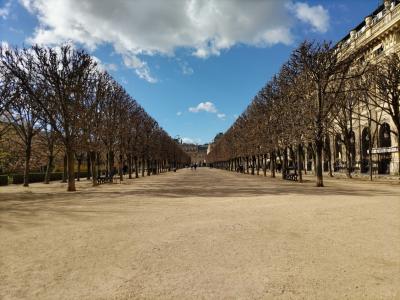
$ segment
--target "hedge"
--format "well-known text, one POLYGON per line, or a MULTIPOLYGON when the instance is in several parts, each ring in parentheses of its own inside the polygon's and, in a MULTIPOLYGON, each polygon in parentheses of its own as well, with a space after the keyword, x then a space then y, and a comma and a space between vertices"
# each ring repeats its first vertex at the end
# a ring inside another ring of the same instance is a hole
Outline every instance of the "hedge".
POLYGON ((21 174, 14 174, 10 175, 12 179, 12 183, 15 184, 22 184, 23 182, 23 178, 25 177, 21 174))
MULTIPOLYGON (((78 177, 82 178, 86 178, 88 174, 88 172, 86 171, 81 171, 79 175, 81 175, 78 177)), ((77 178, 77 174, 78 175, 76 171, 75 173, 75 178, 77 178)))
POLYGON ((0 186, 4 186, 8 185, 8 175, 0 175, 0 186))
MULTIPOLYGON (((29 176, 29 183, 43 182, 45 177, 45 173, 30 173, 29 176)), ((11 175, 12 179, 12 183, 15 184, 23 184, 24 180, 24 175, 22 174, 13 174, 11 175)))
MULTIPOLYGON (((30 173, 29 176, 29 183, 31 183, 44 182, 45 178, 45 173, 30 173)), ((24 180, 24 178, 23 174, 13 174, 11 175, 12 179, 12 183, 15 184, 23 184, 24 180)), ((50 173, 50 177, 49 180, 52 181, 62 180, 63 178, 63 172, 57 172, 53 173, 50 173)), ((80 178, 84 178, 87 177, 87 172, 80 172, 80 178)), ((75 178, 77 177, 77 173, 75 173, 75 178)), ((8 179, 7 175, 3 175, 6 176, 8 179)), ((1 182, 0 185, 2 185, 1 182)))
POLYGON ((49 181, 55 181, 62 180, 63 178, 63 172, 57 172, 53 173, 50 173, 50 176, 49 181))

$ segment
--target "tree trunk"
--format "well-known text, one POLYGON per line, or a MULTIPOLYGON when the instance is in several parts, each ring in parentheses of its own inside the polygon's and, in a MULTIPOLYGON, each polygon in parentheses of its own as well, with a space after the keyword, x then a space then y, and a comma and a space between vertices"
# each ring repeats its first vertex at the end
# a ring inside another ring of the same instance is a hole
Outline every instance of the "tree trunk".
POLYGON ((346 177, 348 178, 352 178, 351 172, 352 164, 351 153, 349 145, 346 150, 346 177))
POLYGON ((142 158, 142 163, 141 165, 142 177, 146 176, 145 175, 145 160, 146 159, 142 158))
POLYGON ((123 156, 121 153, 119 156, 119 173, 120 181, 123 181, 123 156))
POLYGON ((304 174, 307 175, 308 161, 308 157, 309 155, 308 150, 309 152, 308 147, 308 145, 304 152, 304 174))
POLYGON ((262 162, 263 169, 263 173, 264 177, 266 177, 266 173, 267 169, 266 167, 267 155, 265 154, 261 157, 263 157, 262 162))
POLYGON ((138 167, 139 169, 138 163, 138 159, 135 155, 134 161, 135 165, 135 178, 138 178, 139 177, 138 172, 139 172, 138 167))
POLYGON ((49 184, 50 180, 50 174, 53 166, 53 162, 54 158, 52 154, 48 156, 48 161, 47 163, 45 177, 44 182, 45 184, 49 184))
POLYGON ((91 164, 89 151, 86 155, 87 171, 87 175, 86 179, 89 180, 91 179, 91 164))
POLYGON ((65 153, 63 163, 63 175, 62 182, 65 183, 67 182, 67 178, 68 174, 67 169, 67 156, 65 153))
POLYGON ((108 176, 114 177, 112 176, 116 175, 114 173, 114 155, 113 151, 110 150, 108 154, 108 176))
POLYGON ((287 150, 286 146, 283 150, 283 155, 282 172, 282 179, 286 179, 287 171, 288 158, 287 155, 287 150))
POLYGON ((328 163, 329 171, 328 169, 329 173, 329 177, 333 177, 332 161, 332 157, 331 152, 329 149, 328 156, 328 163))
POLYGON ((28 187, 29 185, 29 174, 30 168, 31 150, 31 143, 32 142, 28 141, 26 147, 25 154, 25 158, 24 175, 24 181, 23 185, 24 187, 28 187))
POLYGON ((132 155, 130 154, 127 155, 128 167, 128 178, 131 179, 132 179, 132 155))
MULTIPOLYGON (((333 177, 332 168, 332 156, 330 143, 328 143, 328 145, 327 146, 325 141, 325 153, 328 159, 328 173, 329 177, 333 177)), ((329 140, 327 139, 329 141, 331 140, 329 138, 329 140)))
POLYGON ((89 152, 90 160, 92 183, 93 186, 97 186, 98 185, 97 181, 98 173, 96 159, 96 153, 93 151, 89 152))
POLYGON ((351 164, 352 166, 351 159, 351 148, 350 137, 350 133, 346 132, 343 133, 344 142, 346 153, 346 176, 347 178, 351 178, 351 164))
POLYGON ((319 187, 323 187, 323 179, 322 164, 322 160, 323 142, 320 140, 316 140, 315 143, 316 152, 315 155, 315 161, 316 165, 315 166, 316 182, 316 186, 319 187))
POLYGON ((297 165, 298 179, 301 184, 303 182, 302 177, 302 163, 303 165, 302 158, 302 147, 300 143, 297 148, 297 165))
POLYGON ((259 175, 260 165, 260 155, 257 155, 256 161, 257 163, 257 175, 259 175))
POLYGON ((67 191, 76 191, 75 182, 74 166, 75 160, 74 151, 69 147, 68 146, 66 150, 67 152, 67 156, 68 182, 68 186, 67 191))
POLYGON ((151 164, 149 158, 146 163, 147 167, 147 176, 150 176, 151 174, 151 164))
POLYGON ((82 162, 80 157, 77 161, 78 162, 77 169, 77 181, 80 181, 80 176, 81 166, 82 162))
POLYGON ((318 83, 317 86, 318 91, 317 95, 318 109, 315 120, 316 135, 315 136, 315 144, 316 150, 315 157, 316 155, 315 161, 316 187, 323 187, 323 165, 322 167, 323 162, 322 158, 323 146, 324 142, 323 141, 324 134, 323 118, 322 114, 324 101, 322 93, 322 88, 318 83))
POLYGON ((272 150, 270 160, 271 176, 273 178, 275 178, 275 172, 276 166, 275 161, 276 163, 275 158, 276 160, 275 156, 275 152, 273 151, 272 150))

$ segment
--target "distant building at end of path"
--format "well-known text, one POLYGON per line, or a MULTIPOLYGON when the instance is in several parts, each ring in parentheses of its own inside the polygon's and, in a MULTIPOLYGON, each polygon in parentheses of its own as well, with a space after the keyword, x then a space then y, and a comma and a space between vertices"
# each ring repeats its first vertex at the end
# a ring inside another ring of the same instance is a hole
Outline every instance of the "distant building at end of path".
POLYGON ((182 143, 181 146, 184 152, 188 154, 191 158, 191 163, 194 164, 196 163, 199 166, 203 166, 206 164, 206 160, 207 150, 209 145, 208 144, 200 145, 186 143, 182 143))
POLYGON ((216 143, 223 135, 223 133, 221 132, 217 134, 214 139, 213 142, 208 145, 207 151, 207 155, 212 151, 216 143))

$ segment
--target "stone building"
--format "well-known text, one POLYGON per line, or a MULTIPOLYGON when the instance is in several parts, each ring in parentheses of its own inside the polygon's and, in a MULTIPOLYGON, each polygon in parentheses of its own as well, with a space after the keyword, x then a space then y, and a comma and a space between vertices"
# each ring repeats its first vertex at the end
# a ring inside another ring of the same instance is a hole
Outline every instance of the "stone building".
MULTIPOLYGON (((351 141, 352 145, 350 149, 354 164, 355 172, 368 173, 370 166, 375 174, 397 174, 399 162, 397 143, 397 138, 398 134, 391 117, 383 112, 376 111, 376 122, 372 122, 372 126, 368 128, 368 122, 366 118, 363 118, 358 114, 354 116, 353 130, 351 141), (369 162, 369 138, 373 139, 373 161, 371 165, 369 162)), ((378 62, 387 54, 394 53, 400 53, 400 0, 395 1, 385 0, 379 7, 337 44, 337 50, 344 54, 357 50, 363 50, 360 59, 367 61, 378 62)), ((333 158, 335 171, 339 171, 344 168, 346 157, 345 149, 340 134, 336 134, 336 136, 332 136, 327 139, 333 158)), ((309 151, 307 151, 307 169, 311 171, 313 161, 309 151)), ((325 158, 324 170, 327 171, 328 166, 325 158)))
POLYGON ((208 155, 213 149, 215 144, 223 135, 222 131, 221 133, 220 131, 214 138, 213 143, 212 141, 209 145, 208 143, 207 152, 208 155))
POLYGON ((181 146, 184 152, 188 154, 189 155, 191 159, 191 163, 194 164, 196 163, 198 166, 202 166, 206 163, 206 159, 208 144, 202 145, 190 144, 186 143, 182 143, 181 146))

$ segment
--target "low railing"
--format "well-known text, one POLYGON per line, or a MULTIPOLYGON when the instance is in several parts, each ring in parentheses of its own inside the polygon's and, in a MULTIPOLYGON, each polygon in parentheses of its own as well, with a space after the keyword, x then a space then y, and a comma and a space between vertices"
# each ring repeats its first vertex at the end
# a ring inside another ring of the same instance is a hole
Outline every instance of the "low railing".
MULTIPOLYGON (((388 13, 387 12, 380 17, 376 17, 372 20, 371 29, 371 35, 367 37, 366 33, 368 30, 368 28, 364 28, 356 33, 355 35, 355 39, 357 43, 361 43, 368 39, 370 37, 372 37, 383 28, 387 25, 391 24, 393 20, 395 20, 400 14, 400 4, 398 4, 394 7, 395 8, 388 13)), ((348 44, 348 41, 352 38, 348 38, 350 39, 346 41, 342 44, 342 48, 347 48, 348 44)))

